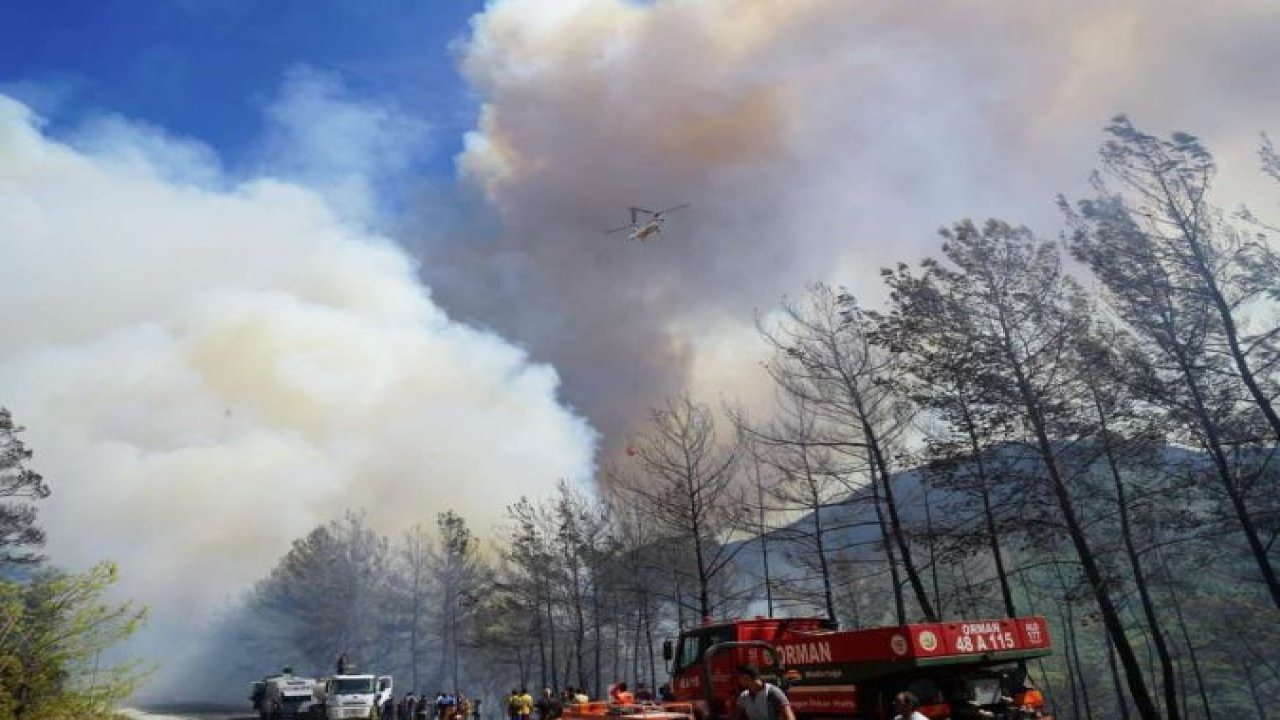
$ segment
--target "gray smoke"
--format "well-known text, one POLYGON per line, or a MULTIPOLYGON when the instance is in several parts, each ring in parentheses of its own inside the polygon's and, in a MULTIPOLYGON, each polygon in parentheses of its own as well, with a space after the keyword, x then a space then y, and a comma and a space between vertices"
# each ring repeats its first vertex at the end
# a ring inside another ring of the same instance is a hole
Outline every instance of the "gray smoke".
POLYGON ((708 400, 761 393, 751 315, 817 279, 847 285, 866 300, 878 299, 878 267, 933 251, 936 228, 964 216, 1002 215, 1053 235, 1059 226, 1052 197, 1083 188, 1105 120, 1122 110, 1159 132, 1182 127, 1201 134, 1249 178, 1256 135, 1280 108, 1280 89, 1265 70, 1280 61, 1280 16, 1273 2, 1238 0, 1210 6, 1190 0, 916 3, 812 0, 563 0, 497 0, 473 20, 473 34, 462 47, 462 66, 483 103, 479 122, 458 162, 463 182, 488 201, 500 224, 443 233, 420 227, 411 242, 423 248, 430 283, 446 306, 519 340, 563 372, 568 401, 586 412, 614 448, 665 395, 688 387, 708 400), (692 207, 671 216, 665 235, 643 246, 601 232, 625 222, 627 205, 662 206, 691 202, 692 207))

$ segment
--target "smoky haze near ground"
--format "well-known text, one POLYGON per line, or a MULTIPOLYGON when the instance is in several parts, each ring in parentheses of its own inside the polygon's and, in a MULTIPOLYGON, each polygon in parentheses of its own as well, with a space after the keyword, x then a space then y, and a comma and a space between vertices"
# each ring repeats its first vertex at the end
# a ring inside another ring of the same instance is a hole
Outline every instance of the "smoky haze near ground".
POLYGON ((518 340, 563 372, 567 400, 584 411, 606 438, 605 461, 614 455, 654 404, 679 389, 756 405, 766 396, 751 316, 818 279, 846 285, 868 302, 879 300, 878 268, 933 251, 936 228, 961 217, 1004 216, 1052 236, 1061 228, 1053 196, 1083 189, 1107 118, 1123 110, 1153 132, 1190 129, 1253 182, 1258 133, 1280 107, 1280 93, 1262 69, 1276 66, 1280 16, 1271 2, 1121 2, 968 3, 928 7, 896 2, 831 3, 818 0, 586 1, 503 0, 473 20, 473 35, 460 47, 461 65, 484 103, 478 124, 458 162, 463 184, 485 200, 498 221, 443 227, 428 207, 405 240, 427 258, 426 277, 445 307, 518 340), (664 234, 645 246, 602 233, 625 222, 628 205, 665 206, 684 202, 692 206, 671 216, 664 234))

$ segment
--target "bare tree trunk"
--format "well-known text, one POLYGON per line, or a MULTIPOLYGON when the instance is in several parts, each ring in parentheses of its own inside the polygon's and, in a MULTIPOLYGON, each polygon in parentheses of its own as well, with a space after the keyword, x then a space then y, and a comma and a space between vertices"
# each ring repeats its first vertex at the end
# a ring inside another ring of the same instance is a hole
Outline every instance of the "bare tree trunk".
MULTIPOLYGON (((567 684, 573 676, 574 672, 573 663, 573 654, 566 651, 563 666, 562 677, 567 684)), ((585 687, 585 683, 580 683, 581 686, 585 687)))
POLYGON ((1184 718, 1189 717, 1190 709, 1189 685, 1186 675, 1186 669, 1182 657, 1178 653, 1173 656, 1179 684, 1179 701, 1181 714, 1184 718))
MULTIPOLYGON (((1071 629, 1072 625, 1070 614, 1067 608, 1068 604, 1064 602, 1059 609, 1059 614, 1063 631, 1064 646, 1063 651, 1064 663, 1067 675, 1072 703, 1072 715, 1074 720, 1082 720, 1080 710, 1082 705, 1079 695, 1079 686, 1075 664, 1072 662, 1074 633, 1071 629)), ((1092 720, 1086 716, 1083 720, 1092 720)))
MULTIPOLYGON (((546 600, 546 614, 549 650, 549 663, 551 674, 550 681, 552 686, 559 686, 557 655, 557 634, 554 616, 553 598, 551 596, 551 589, 548 582, 546 600)), ((545 673, 544 674, 544 687, 546 682, 545 673)))
POLYGON ((643 627, 643 617, 638 606, 635 615, 635 624, 633 638, 633 643, 631 643, 631 671, 630 676, 637 685, 641 682, 642 675, 642 664, 641 647, 643 627))
POLYGON ((1266 549, 1261 540, 1254 521, 1249 513, 1230 467, 1217 427, 1207 410, 1199 385, 1195 381, 1189 362, 1179 354, 1178 362, 1193 402, 1193 409, 1203 432, 1206 445, 1220 480, 1242 529, 1251 552, 1275 605, 1280 609, 1280 582, 1272 565, 1266 549))
POLYGON ((685 626, 684 611, 684 603, 679 570, 677 565, 673 562, 671 567, 673 571, 673 582, 676 601, 677 619, 677 627, 682 630, 685 626))
POLYGON ((1246 678, 1246 685, 1258 720, 1267 720, 1268 716, 1266 709, 1267 703, 1258 687, 1251 664, 1248 662, 1242 662, 1238 664, 1246 678))
POLYGON ((926 520, 926 534, 928 542, 929 563, 934 605, 941 618, 946 615, 940 593, 940 587, 938 575, 938 559, 936 551, 936 541, 932 516, 931 502, 928 487, 928 481, 921 481, 921 487, 924 495, 923 502, 926 520))
POLYGON ((1093 403, 1097 414, 1104 453, 1116 493, 1122 540, 1133 577, 1134 583, 1140 597, 1142 610, 1149 628, 1161 671, 1166 713, 1169 720, 1179 720, 1178 697, 1178 684, 1172 659, 1147 582, 1133 535, 1129 506, 1125 486, 1111 440, 1105 410, 1095 388, 1091 387, 1093 403))
MULTIPOLYGON (((1169 595, 1185 646, 1186 646, 1197 684, 1197 689, 1205 715, 1205 720, 1213 720, 1212 706, 1208 698, 1203 676, 1194 645, 1190 636, 1177 589, 1171 589, 1169 595)), ((1164 554, 1157 551, 1156 555, 1167 578, 1173 577, 1164 554)))
POLYGON ((1074 667, 1072 672, 1078 684, 1080 697, 1085 713, 1085 718, 1092 719, 1093 715, 1088 687, 1079 652, 1079 642, 1074 623, 1074 608, 1070 598, 1069 589, 1055 555, 1053 567, 1064 601, 1062 606, 1064 614, 1063 618, 1065 637, 1069 645, 1067 652, 1066 661, 1069 667, 1074 667))
POLYGON ((412 616, 412 624, 410 632, 410 657, 412 684, 415 688, 420 686, 419 669, 419 624, 420 620, 415 605, 415 611, 412 616))
MULTIPOLYGON (((621 639, 622 629, 620 618, 614 622, 614 632, 613 647, 620 649, 622 645, 621 639)), ((622 659, 619 652, 615 652, 614 657, 614 681, 620 679, 622 664, 622 659)), ((618 601, 616 593, 613 597, 613 617, 619 618, 618 601)), ((597 677, 597 691, 603 692, 604 686, 601 678, 597 677)))
POLYGON ((822 513, 823 503, 813 476, 813 470, 810 464, 806 447, 801 449, 801 457, 806 480, 810 493, 810 499, 814 528, 814 541, 823 589, 824 606, 826 617, 830 620, 835 621, 837 616, 829 566, 826 553, 821 511, 822 513))
POLYGON ((902 558, 902 563, 924 618, 927 622, 936 622, 938 617, 932 606, 917 568, 912 559, 911 549, 901 522, 893 492, 892 481, 887 461, 882 452, 881 441, 876 431, 866 419, 865 410, 858 399, 858 411, 863 420, 863 435, 871 455, 872 465, 880 479, 885 493, 885 504, 887 508, 892 534, 902 558))
MULTIPOLYGON (((528 682, 529 669, 525 654, 522 650, 518 649, 516 653, 521 684, 527 686, 528 682)), ((520 644, 517 644, 517 648, 519 648, 520 644)))
MULTIPOLYGON (((710 573, 707 564, 702 541, 701 528, 697 518, 696 509, 692 515, 693 519, 693 533, 692 540, 698 575, 698 586, 699 618, 705 620, 711 617, 711 606, 709 590, 709 583, 710 573)), ((693 491, 693 483, 690 481, 690 491, 691 505, 696 504, 692 498, 696 497, 693 491)), ((692 464, 689 464, 689 472, 693 472, 692 464)))
MULTIPOLYGON (((586 685, 586 614, 585 603, 582 599, 581 582, 581 569, 576 566, 573 570, 573 619, 576 625, 577 632, 573 633, 573 665, 577 665, 577 684, 586 685)), ((599 592, 592 592, 591 599, 595 613, 595 632, 600 633, 599 604, 594 598, 599 597, 599 592)), ((599 634, 596 634, 596 647, 599 647, 599 634)), ((568 674, 563 678, 568 680, 568 674)))
POLYGON ((534 633, 536 637, 539 654, 540 684, 545 687, 548 681, 548 655, 543 624, 541 593, 541 582, 535 578, 534 633))
POLYGON ((905 625, 907 621, 902 583, 900 579, 894 548, 890 538, 890 534, 883 511, 876 469, 873 465, 870 469, 872 484, 872 492, 875 511, 879 527, 881 531, 882 543, 886 558, 889 567, 894 596, 896 619, 897 625, 905 625))
POLYGON ((455 692, 460 687, 459 674, 460 643, 458 639, 458 633, 457 614, 455 611, 453 625, 451 633, 452 635, 452 646, 453 656, 452 660, 453 672, 452 678, 453 682, 452 689, 455 692))
MULTIPOLYGON (((593 582, 592 601, 594 643, 593 660, 595 689, 599 691, 602 680, 602 634, 601 605, 599 595, 599 589, 600 583, 597 577, 597 581, 593 582)), ((618 624, 615 601, 614 608, 614 620, 615 628, 618 624)), ((618 648, 619 644, 615 642, 613 647, 618 648)))
POLYGON ((1079 683, 1081 696, 1086 718, 1094 718, 1087 680, 1079 652, 1079 642, 1075 631, 1073 613, 1070 602, 1067 602, 1067 620, 1069 624, 1067 630, 1071 640, 1071 660, 1075 668, 1075 674, 1079 683))
POLYGON ((642 607, 644 620, 646 645, 648 653, 649 675, 651 687, 656 690, 657 686, 656 662, 652 631, 652 617, 648 593, 646 592, 643 597, 642 607))
POLYGON ((1107 658, 1109 671, 1116 696, 1118 716, 1123 720, 1129 720, 1130 714, 1127 700, 1115 658, 1114 644, 1111 640, 1110 636, 1104 633, 1105 641, 1107 645, 1107 658))
POLYGON ((767 533, 765 522, 765 509, 763 484, 760 471, 760 460, 756 457, 753 445, 752 453, 758 505, 758 534, 761 550, 763 573, 768 616, 773 618, 774 608, 768 549, 767 533))
POLYGON ((986 465, 976 428, 976 423, 970 412, 970 407, 966 404, 963 411, 963 418, 966 436, 969 442, 971 458, 977 469, 981 492, 983 512, 989 546, 995 565, 1007 617, 1016 617, 1017 613, 1000 542, 1000 536, 991 502, 986 465))

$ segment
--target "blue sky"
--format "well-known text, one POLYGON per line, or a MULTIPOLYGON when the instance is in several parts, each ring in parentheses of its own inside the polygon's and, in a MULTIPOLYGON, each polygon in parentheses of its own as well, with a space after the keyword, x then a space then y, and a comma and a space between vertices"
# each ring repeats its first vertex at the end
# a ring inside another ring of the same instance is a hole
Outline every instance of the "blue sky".
POLYGON ((468 17, 483 9, 483 0, 12 0, 0 6, 0 92, 18 96, 46 117, 54 134, 95 113, 114 113, 210 144, 228 165, 237 166, 252 154, 264 130, 264 109, 278 95, 285 73, 300 64, 339 77, 354 100, 391 104, 433 127, 433 143, 424 170, 447 174, 464 132, 473 122, 474 106, 456 69, 451 44, 468 32, 468 17))

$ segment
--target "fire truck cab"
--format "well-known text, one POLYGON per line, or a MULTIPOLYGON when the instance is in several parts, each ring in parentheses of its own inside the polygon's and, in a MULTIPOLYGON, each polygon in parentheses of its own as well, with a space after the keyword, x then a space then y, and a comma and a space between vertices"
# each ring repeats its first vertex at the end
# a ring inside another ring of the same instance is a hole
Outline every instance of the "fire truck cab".
POLYGON ((737 668, 744 664, 756 665, 769 680, 786 690, 798 720, 886 720, 894 716, 891 700, 899 691, 911 691, 922 702, 919 711, 934 720, 978 718, 1004 720, 1041 717, 1042 696, 1026 681, 1025 660, 1050 654, 1048 626, 1042 616, 974 621, 961 621, 842 631, 826 620, 815 618, 760 618, 702 625, 683 631, 677 641, 664 646, 664 654, 671 663, 672 690, 678 701, 691 703, 700 717, 715 720, 732 717, 738 695, 737 668))

